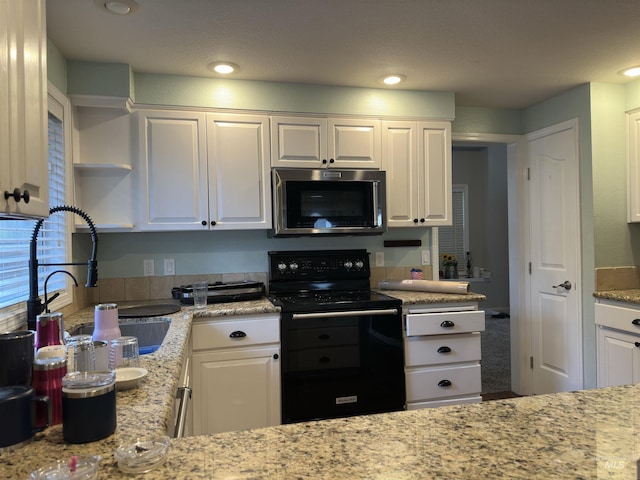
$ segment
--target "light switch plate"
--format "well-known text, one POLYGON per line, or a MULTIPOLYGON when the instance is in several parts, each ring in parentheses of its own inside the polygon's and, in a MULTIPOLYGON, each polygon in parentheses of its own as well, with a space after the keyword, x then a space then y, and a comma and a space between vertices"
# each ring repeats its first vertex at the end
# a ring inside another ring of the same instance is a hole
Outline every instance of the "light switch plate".
POLYGON ((172 258, 167 258, 169 259, 164 259, 164 275, 175 275, 175 260, 172 258))
POLYGON ((431 263, 430 254, 430 250, 426 249, 428 250, 423 250, 421 251, 421 255, 422 265, 430 265, 431 263))
POLYGON ((154 268, 154 260, 152 259, 145 259, 143 262, 144 276, 153 276, 155 275, 154 268))
POLYGON ((383 267, 384 265, 384 252, 376 252, 375 260, 376 266, 377 267, 383 267))

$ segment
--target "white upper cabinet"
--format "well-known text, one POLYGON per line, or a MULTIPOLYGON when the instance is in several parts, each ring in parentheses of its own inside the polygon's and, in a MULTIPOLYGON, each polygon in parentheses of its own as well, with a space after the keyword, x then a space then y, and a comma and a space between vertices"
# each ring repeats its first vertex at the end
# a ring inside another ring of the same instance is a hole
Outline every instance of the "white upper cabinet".
POLYGON ((45 1, 41 0, 20 1, 12 0, 0 0, 0 206, 0 216, 12 218, 44 218, 48 216, 49 207, 47 147, 48 143, 47 116, 46 21, 45 1))
POLYGON ((269 139, 269 120, 268 116, 224 114, 207 114, 207 134, 209 178, 209 206, 211 219, 215 224, 215 229, 239 230, 244 229, 267 229, 271 227, 271 197, 269 139))
POLYGON ((627 116, 628 130, 628 153, 627 166, 628 170, 627 181, 627 189, 628 205, 627 209, 628 215, 628 222, 640 222, 640 112, 636 112, 627 116))
POLYGON ((271 142, 272 148, 271 163, 272 167, 319 168, 381 169, 381 159, 380 121, 373 119, 285 117, 273 116, 271 120, 271 142))
POLYGON ((140 193, 141 220, 138 229, 151 231, 174 230, 245 229, 268 229, 271 225, 269 161, 268 117, 256 115, 213 114, 153 110, 138 112, 141 172, 140 193))
POLYGON ((451 192, 452 183, 451 172, 451 127, 449 122, 419 122, 389 121, 382 123, 382 168, 386 171, 387 181, 387 218, 389 227, 427 226, 426 227, 451 225, 451 207, 452 203, 451 192))

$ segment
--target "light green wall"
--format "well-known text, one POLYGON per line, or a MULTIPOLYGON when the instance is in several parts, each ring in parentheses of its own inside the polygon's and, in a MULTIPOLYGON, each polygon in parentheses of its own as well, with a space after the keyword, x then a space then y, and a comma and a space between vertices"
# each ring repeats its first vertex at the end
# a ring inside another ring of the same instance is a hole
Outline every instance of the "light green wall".
MULTIPOLYGON (((153 233, 99 233, 99 250, 98 257, 100 278, 143 277, 143 259, 155 259, 156 275, 161 275, 164 258, 175 258, 176 275, 220 273, 267 272, 267 250, 290 250, 364 248, 371 252, 371 265, 375 266, 375 252, 384 252, 386 266, 411 266, 420 267, 421 250, 430 247, 430 229, 422 228, 392 229, 382 236, 368 236, 325 238, 269 238, 266 231, 161 232, 153 233), (422 240, 422 247, 404 247, 384 248, 383 241, 401 239, 422 240)), ((90 257, 91 242, 88 234, 75 234, 73 242, 74 260, 83 261, 90 257)))
POLYGON ((517 109, 493 109, 474 107, 466 107, 456 106, 455 119, 452 123, 452 133, 485 133, 496 134, 494 133, 519 135, 523 133, 522 120, 522 111, 517 109))
POLYGON ((57 48, 48 38, 47 41, 47 76, 49 81, 54 84, 57 89, 65 93, 67 92, 67 80, 66 61, 57 48))
POLYGON ((129 97, 134 98, 131 79, 132 72, 128 64, 71 61, 67 61, 67 70, 68 74, 67 89, 67 94, 86 95, 94 95, 112 97, 129 97))

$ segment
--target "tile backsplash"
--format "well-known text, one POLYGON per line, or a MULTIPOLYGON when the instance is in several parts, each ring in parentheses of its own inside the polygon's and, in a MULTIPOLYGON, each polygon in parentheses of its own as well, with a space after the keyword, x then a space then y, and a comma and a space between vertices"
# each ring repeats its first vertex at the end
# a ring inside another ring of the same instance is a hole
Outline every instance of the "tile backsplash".
POLYGON ((623 290, 636 289, 640 288, 640 267, 628 266, 626 267, 616 267, 596 268, 596 291, 619 290, 623 290))

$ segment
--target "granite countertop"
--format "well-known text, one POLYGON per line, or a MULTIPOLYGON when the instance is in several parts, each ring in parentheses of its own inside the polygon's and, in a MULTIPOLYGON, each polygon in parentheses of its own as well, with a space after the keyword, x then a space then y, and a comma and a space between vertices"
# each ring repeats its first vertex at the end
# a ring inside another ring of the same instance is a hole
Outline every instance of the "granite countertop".
MULTIPOLYGON (((408 425, 426 421, 438 411, 411 412, 275 427, 268 429, 172 440, 168 464, 149 474, 146 478, 289 478, 300 476, 308 478, 344 478, 340 472, 359 478, 369 478, 373 468, 383 467, 380 459, 372 459, 366 454, 384 457, 385 478, 401 464, 414 461, 424 432, 407 430, 408 425), (413 461, 404 451, 407 447, 414 448, 413 461), (374 445, 386 445, 385 454, 378 450, 374 445), (312 463, 307 462, 310 454, 314 459, 312 463), (338 449, 340 457, 334 458, 338 449)), ((139 438, 166 434, 171 420, 175 393, 184 356, 187 352, 192 322, 202 317, 271 313, 280 311, 265 298, 256 301, 210 304, 205 310, 195 312, 189 307, 167 317, 171 319, 171 325, 161 346, 156 352, 141 357, 141 366, 149 371, 138 389, 117 392, 117 428, 114 434, 100 441, 79 445, 64 443, 60 424, 35 435, 33 441, 14 452, 0 453, 0 478, 27 478, 31 471, 54 460, 69 458, 73 455, 102 455, 99 479, 130 478, 118 470, 113 458, 113 452, 119 445, 131 443, 139 438)), ((484 295, 433 294, 422 292, 385 291, 385 293, 401 299, 406 304, 483 301, 484 295)), ((93 323, 94 310, 91 306, 65 319, 65 330, 93 323)), ((415 478, 402 474, 391 478, 415 478)), ((156 320, 152 317, 133 321, 156 320)))
POLYGON ((635 304, 640 304, 640 289, 629 289, 627 290, 618 290, 596 291, 593 294, 594 297, 600 299, 612 300, 617 301, 635 304))

